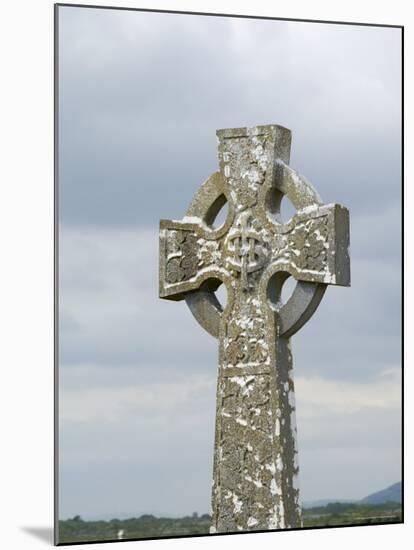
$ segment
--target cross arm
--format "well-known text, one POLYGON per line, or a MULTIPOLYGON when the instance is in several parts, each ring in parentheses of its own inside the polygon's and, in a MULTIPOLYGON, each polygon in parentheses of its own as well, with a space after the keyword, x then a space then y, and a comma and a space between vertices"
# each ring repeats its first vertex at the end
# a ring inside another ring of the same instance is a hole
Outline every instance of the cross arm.
MULTIPOLYGON (((226 270, 221 265, 220 241, 213 238, 209 239, 205 236, 207 232, 200 219, 188 217, 182 221, 172 220, 160 220, 159 297, 171 300, 183 300, 188 293, 202 288, 207 291, 214 291, 227 274, 226 270)), ((217 233, 212 231, 212 238, 217 233)))
POLYGON ((349 213, 346 208, 338 204, 311 206, 298 211, 288 224, 284 225, 281 230, 275 236, 273 258, 270 269, 274 271, 282 269, 288 272, 298 280, 309 282, 346 286, 350 286, 349 233, 349 213))

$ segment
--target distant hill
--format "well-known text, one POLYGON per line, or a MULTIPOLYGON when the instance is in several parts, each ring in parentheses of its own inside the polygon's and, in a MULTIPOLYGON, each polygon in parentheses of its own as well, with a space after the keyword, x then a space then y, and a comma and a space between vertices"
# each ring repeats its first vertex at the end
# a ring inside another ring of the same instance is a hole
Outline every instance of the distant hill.
POLYGON ((400 503, 402 502, 401 491, 402 483, 398 482, 384 489, 369 495, 360 500, 344 499, 323 499, 312 501, 305 501, 302 505, 304 509, 326 506, 326 505, 334 503, 343 503, 374 504, 382 504, 388 502, 395 502, 400 503))
POLYGON ((374 493, 373 493, 360 500, 359 502, 365 504, 379 504, 387 502, 396 502, 401 503, 402 499, 401 492, 402 494, 402 485, 400 481, 382 490, 374 493))
POLYGON ((305 509, 318 507, 322 507, 332 503, 351 503, 356 502, 355 500, 343 499, 318 499, 320 500, 310 501, 304 501, 301 506, 305 509))

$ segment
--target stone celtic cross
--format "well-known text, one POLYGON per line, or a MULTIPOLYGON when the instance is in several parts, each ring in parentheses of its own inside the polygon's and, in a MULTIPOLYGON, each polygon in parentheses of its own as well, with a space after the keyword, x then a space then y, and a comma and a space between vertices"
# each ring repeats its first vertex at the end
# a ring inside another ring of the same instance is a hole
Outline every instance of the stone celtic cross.
POLYGON ((183 220, 160 220, 160 297, 172 300, 185 300, 196 319, 207 332, 219 339, 219 357, 212 501, 212 533, 301 527, 301 511, 299 498, 294 389, 290 337, 301 328, 317 309, 328 284, 350 286, 349 249, 349 215, 347 209, 337 204, 325 205, 312 185, 289 166, 291 132, 277 124, 256 127, 217 130, 220 168, 198 189, 183 220), (288 223, 283 223, 279 212, 282 196, 288 197, 297 212, 288 223), (281 300, 281 287, 289 275, 297 280, 293 294, 284 305, 281 300), (217 214, 227 201, 228 205, 227 219, 219 229, 212 226, 217 214), (214 292, 222 282, 227 288, 227 304, 223 309, 214 292))

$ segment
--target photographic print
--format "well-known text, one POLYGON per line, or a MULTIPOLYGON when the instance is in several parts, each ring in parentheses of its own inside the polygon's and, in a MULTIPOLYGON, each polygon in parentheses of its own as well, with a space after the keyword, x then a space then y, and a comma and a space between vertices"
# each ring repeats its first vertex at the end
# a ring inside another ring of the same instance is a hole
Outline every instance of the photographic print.
POLYGON ((402 220, 402 27, 56 5, 56 121, 57 325, 56 544, 62 544, 256 532, 402 522, 402 220))

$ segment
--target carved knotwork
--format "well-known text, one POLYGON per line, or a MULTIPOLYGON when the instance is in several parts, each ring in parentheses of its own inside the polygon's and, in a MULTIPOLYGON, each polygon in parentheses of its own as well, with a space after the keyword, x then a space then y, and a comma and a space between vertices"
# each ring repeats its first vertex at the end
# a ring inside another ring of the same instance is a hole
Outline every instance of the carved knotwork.
POLYGON ((324 216, 298 223, 288 234, 289 252, 293 262, 299 269, 303 269, 321 272, 326 270, 327 262, 327 250, 329 249, 328 230, 328 216, 324 216))
POLYGON ((190 279, 196 275, 198 269, 197 246, 197 237, 194 232, 177 230, 179 231, 171 231, 167 246, 166 279, 168 284, 176 284, 190 279))

